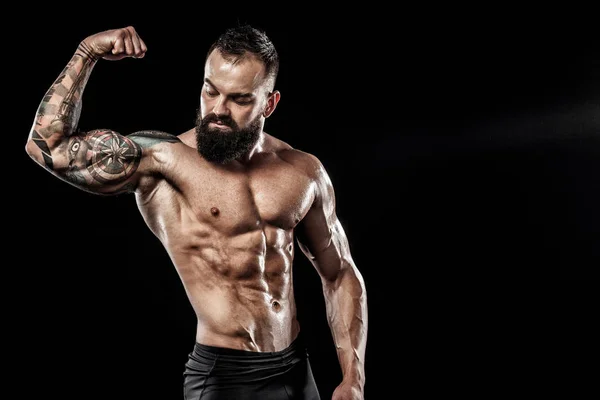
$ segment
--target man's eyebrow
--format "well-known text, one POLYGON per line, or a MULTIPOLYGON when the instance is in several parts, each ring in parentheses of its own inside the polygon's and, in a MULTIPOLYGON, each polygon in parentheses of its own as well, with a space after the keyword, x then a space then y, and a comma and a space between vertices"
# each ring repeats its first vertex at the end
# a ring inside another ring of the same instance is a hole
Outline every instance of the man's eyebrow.
MULTIPOLYGON (((243 93, 238 92, 234 93, 230 93, 228 96, 230 97, 241 98, 250 98, 254 97, 254 94, 252 93, 243 93)), ((216 88, 216 86, 207 78, 205 78, 204 81, 214 88, 216 88)))

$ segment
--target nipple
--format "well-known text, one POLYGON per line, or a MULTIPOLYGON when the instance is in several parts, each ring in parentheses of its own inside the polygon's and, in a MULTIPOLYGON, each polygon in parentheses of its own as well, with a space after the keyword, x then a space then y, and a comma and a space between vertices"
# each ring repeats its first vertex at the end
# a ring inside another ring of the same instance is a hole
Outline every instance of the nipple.
POLYGON ((218 208, 214 207, 212 207, 210 211, 213 216, 218 216, 220 212, 218 208))

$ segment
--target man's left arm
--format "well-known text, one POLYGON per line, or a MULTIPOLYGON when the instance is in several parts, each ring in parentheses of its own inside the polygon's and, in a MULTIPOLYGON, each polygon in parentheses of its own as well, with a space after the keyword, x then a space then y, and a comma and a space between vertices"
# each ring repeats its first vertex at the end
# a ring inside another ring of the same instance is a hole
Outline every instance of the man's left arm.
POLYGON ((315 181, 314 190, 314 198, 311 208, 296 228, 296 237, 300 248, 314 266, 321 277, 328 321, 336 348, 343 376, 343 382, 335 389, 333 400, 363 399, 365 379, 365 357, 368 321, 366 289, 363 278, 352 258, 347 237, 336 213, 334 188, 328 175, 320 161, 312 156, 315 165, 314 172, 315 181))

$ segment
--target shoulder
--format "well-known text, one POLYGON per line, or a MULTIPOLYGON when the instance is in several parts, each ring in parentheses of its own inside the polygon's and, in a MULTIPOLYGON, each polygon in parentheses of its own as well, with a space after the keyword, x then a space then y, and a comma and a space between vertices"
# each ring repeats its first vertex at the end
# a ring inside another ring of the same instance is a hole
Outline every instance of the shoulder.
POLYGON ((178 134, 177 137, 178 138, 185 144, 190 147, 195 148, 197 147, 196 142, 196 132, 195 128, 191 128, 185 132, 178 134))
POLYGON ((155 156, 159 154, 170 154, 173 152, 177 153, 184 147, 183 142, 175 135, 163 131, 155 130, 140 130, 127 135, 127 137, 141 147, 144 153, 155 156))
POLYGON ((320 181, 327 178, 327 173, 323 164, 319 158, 315 155, 306 151, 296 148, 281 140, 269 135, 268 139, 271 150, 278 158, 292 166, 310 178, 311 180, 320 181))
POLYGON ((182 143, 180 139, 176 136, 162 131, 154 130, 140 130, 127 135, 127 137, 139 145, 143 148, 147 148, 155 146, 160 144, 167 143, 182 143))
POLYGON ((140 130, 127 135, 128 139, 135 143, 141 148, 143 157, 146 161, 147 165, 155 165, 150 169, 157 168, 163 168, 169 165, 181 155, 188 147, 176 136, 163 131, 155 130, 140 130))
POLYGON ((309 152, 295 148, 287 144, 282 145, 274 152, 278 159, 292 166, 296 172, 306 178, 308 183, 308 187, 314 196, 312 201, 313 205, 320 205, 331 204, 334 198, 334 191, 332 182, 328 173, 322 161, 315 155, 309 152))

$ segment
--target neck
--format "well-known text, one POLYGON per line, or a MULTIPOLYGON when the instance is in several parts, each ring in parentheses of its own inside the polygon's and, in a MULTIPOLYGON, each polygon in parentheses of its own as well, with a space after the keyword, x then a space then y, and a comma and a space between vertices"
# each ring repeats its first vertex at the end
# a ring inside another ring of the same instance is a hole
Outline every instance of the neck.
POLYGON ((249 151, 237 160, 238 161, 243 164, 249 163, 252 160, 253 156, 259 153, 263 152, 265 145, 265 135, 264 131, 261 130, 259 137, 256 143, 251 149, 250 151, 249 151))

